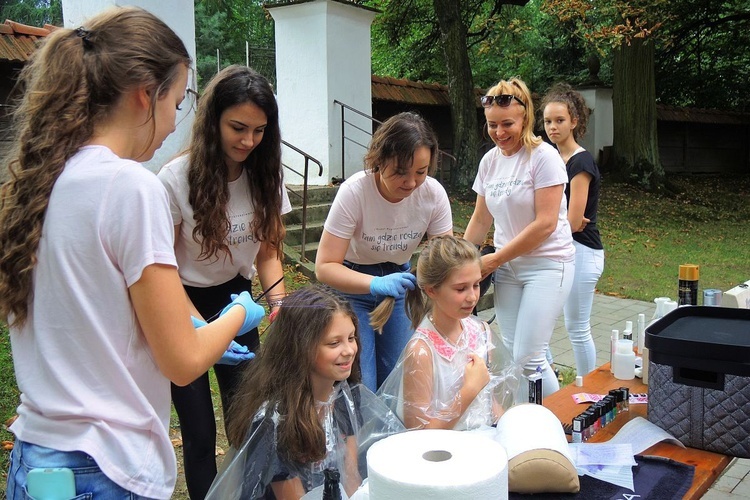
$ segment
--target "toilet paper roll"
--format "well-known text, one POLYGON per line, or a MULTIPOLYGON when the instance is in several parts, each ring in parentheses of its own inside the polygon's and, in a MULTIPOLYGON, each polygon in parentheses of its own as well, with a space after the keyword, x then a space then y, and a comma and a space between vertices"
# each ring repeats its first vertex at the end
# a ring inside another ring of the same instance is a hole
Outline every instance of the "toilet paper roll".
POLYGON ((485 435, 449 430, 428 430, 411 431, 390 436, 374 444, 367 453, 369 500, 391 500, 397 498, 410 499, 452 500, 459 498, 469 500, 508 499, 507 456, 501 445, 485 435))

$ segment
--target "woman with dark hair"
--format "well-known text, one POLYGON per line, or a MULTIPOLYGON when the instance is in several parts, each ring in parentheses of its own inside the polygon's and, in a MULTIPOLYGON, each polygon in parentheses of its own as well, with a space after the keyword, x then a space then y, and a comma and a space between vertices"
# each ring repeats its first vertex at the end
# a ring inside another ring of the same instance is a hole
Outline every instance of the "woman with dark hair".
MULTIPOLYGON (((560 83, 553 86, 543 98, 542 103, 545 130, 550 139, 556 146, 566 166, 569 180, 565 190, 568 207, 567 217, 572 229, 573 244, 576 250, 575 275, 571 293, 564 307, 565 322, 575 358, 577 374, 584 375, 596 368, 596 347, 591 334, 590 317, 596 285, 604 269, 604 251, 597 223, 597 215, 601 178, 599 169, 592 155, 576 142, 584 136, 589 116, 589 110, 582 95, 567 84, 560 83)), ((552 356, 548 350, 548 359, 552 356)))
MULTIPOLYGON (((278 109, 271 86, 264 77, 251 68, 236 65, 225 68, 210 81, 198 103, 191 139, 187 153, 164 166, 157 176, 167 188, 175 231, 174 249, 185 291, 195 307, 194 316, 208 320, 220 310, 232 294, 249 289, 256 272, 265 291, 269 290, 265 297, 272 314, 277 310, 285 293, 282 264, 282 243, 285 233, 281 215, 291 210, 282 179, 278 109)), ((216 473, 215 455, 216 425, 207 373, 187 387, 172 386, 172 397, 181 425, 186 480, 191 499, 203 499, 216 473)), ((223 408, 227 408, 237 381, 238 364, 252 356, 240 347, 237 357, 226 356, 214 369, 220 389, 223 408)), ((259 345, 258 330, 253 330, 236 341, 253 352, 259 345)))
POLYGON ((316 275, 319 280, 346 294, 359 318, 362 347, 361 359, 363 383, 374 392, 390 373, 413 332, 404 310, 405 291, 415 288, 416 278, 409 272, 411 256, 424 237, 452 234, 453 227, 450 204, 445 190, 436 179, 428 176, 435 172, 438 150, 436 136, 426 121, 418 114, 406 112, 391 117, 376 130, 364 159, 365 171, 354 174, 342 184, 326 221, 316 258, 316 275))

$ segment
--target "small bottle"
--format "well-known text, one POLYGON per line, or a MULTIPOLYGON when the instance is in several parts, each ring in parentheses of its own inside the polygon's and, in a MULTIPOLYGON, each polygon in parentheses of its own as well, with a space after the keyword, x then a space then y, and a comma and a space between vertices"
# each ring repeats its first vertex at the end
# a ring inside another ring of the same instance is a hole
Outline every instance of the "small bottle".
POLYGON ((623 411, 629 411, 630 402, 629 395, 629 388, 625 387, 622 387, 618 390, 621 392, 621 396, 623 400, 623 411))
POLYGON ((571 440, 575 443, 583 443, 583 419, 580 415, 573 419, 573 431, 571 434, 571 440))
POLYGON ((342 500, 339 479, 340 481, 340 474, 337 468, 327 468, 323 470, 324 476, 324 486, 322 496, 322 500, 342 500))
POLYGON ((624 327, 622 338, 628 340, 633 340, 632 338, 632 334, 633 322, 631 321, 626 321, 625 324, 625 329, 624 327))
POLYGON ((699 270, 699 266, 692 264, 679 265, 678 296, 678 302, 680 306, 687 305, 698 305, 699 270))
POLYGON ((528 376, 529 390, 529 402, 541 405, 543 404, 542 399, 542 378, 541 367, 537 367, 536 371, 528 376))
POLYGON ((620 339, 617 343, 617 349, 615 355, 615 364, 614 377, 620 380, 630 380, 634 378, 635 362, 635 354, 632 347, 632 340, 620 339))
POLYGON ((615 363, 615 358, 616 344, 619 339, 619 330, 613 328, 611 336, 610 355, 610 369, 611 373, 614 373, 615 363))
POLYGON ((637 327, 637 346, 638 354, 641 355, 643 354, 643 350, 645 346, 645 327, 646 329, 645 320, 645 314, 642 313, 638 314, 637 327))

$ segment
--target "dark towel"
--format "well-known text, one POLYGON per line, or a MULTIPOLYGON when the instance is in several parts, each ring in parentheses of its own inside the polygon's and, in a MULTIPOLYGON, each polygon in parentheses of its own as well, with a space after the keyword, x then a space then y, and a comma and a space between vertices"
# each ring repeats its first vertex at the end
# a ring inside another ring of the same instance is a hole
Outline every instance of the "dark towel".
POLYGON ((509 493, 509 500, 565 499, 586 500, 619 500, 634 496, 639 500, 681 500, 692 484, 694 473, 694 466, 689 465, 666 458, 655 456, 644 456, 636 455, 637 466, 633 467, 635 492, 588 476, 580 476, 581 491, 577 494, 556 493, 534 494, 509 493))

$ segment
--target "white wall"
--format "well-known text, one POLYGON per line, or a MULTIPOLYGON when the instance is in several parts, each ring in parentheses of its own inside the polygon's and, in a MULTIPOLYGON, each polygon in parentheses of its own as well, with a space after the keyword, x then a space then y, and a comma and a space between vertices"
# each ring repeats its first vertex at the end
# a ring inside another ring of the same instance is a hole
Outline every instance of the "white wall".
MULTIPOLYGON (((333 176, 340 177, 342 161, 341 146, 341 107, 334 104, 334 99, 343 102, 368 115, 372 114, 371 87, 370 24, 374 18, 375 12, 360 7, 328 0, 317 0, 294 5, 268 6, 275 23, 277 88, 282 138, 322 162, 324 168, 323 175, 318 178, 316 169, 311 169, 310 185, 326 185, 333 176)), ((346 146, 347 175, 362 169, 363 148, 346 146)), ((285 149, 284 162, 301 172, 304 162, 299 155, 292 155, 285 149)), ((347 120, 366 130, 371 130, 371 121, 347 112, 347 120)), ((366 145, 370 135, 353 132, 347 126, 347 136, 351 133, 356 141, 366 145)), ((291 184, 301 183, 301 178, 285 171, 286 181, 291 184)))
POLYGON ((579 91, 583 96, 587 105, 591 110, 586 134, 579 142, 581 146, 588 150, 594 157, 600 165, 602 160, 601 156, 602 148, 613 145, 613 119, 612 88, 594 88, 592 89, 580 89, 579 91))
MULTIPOLYGON (((176 32, 183 41, 194 64, 196 54, 195 37, 194 4, 192 0, 133 0, 129 1, 115 0, 62 0, 63 20, 65 28, 76 28, 80 26, 86 26, 86 19, 109 7, 116 6, 134 6, 143 8, 157 16, 176 32)), ((144 165, 152 171, 156 171, 164 164, 176 155, 187 146, 194 116, 193 110, 183 106, 183 111, 178 113, 176 131, 170 135, 151 160, 144 165)), ((198 88, 194 74, 191 70, 189 85, 194 89, 198 88)))

